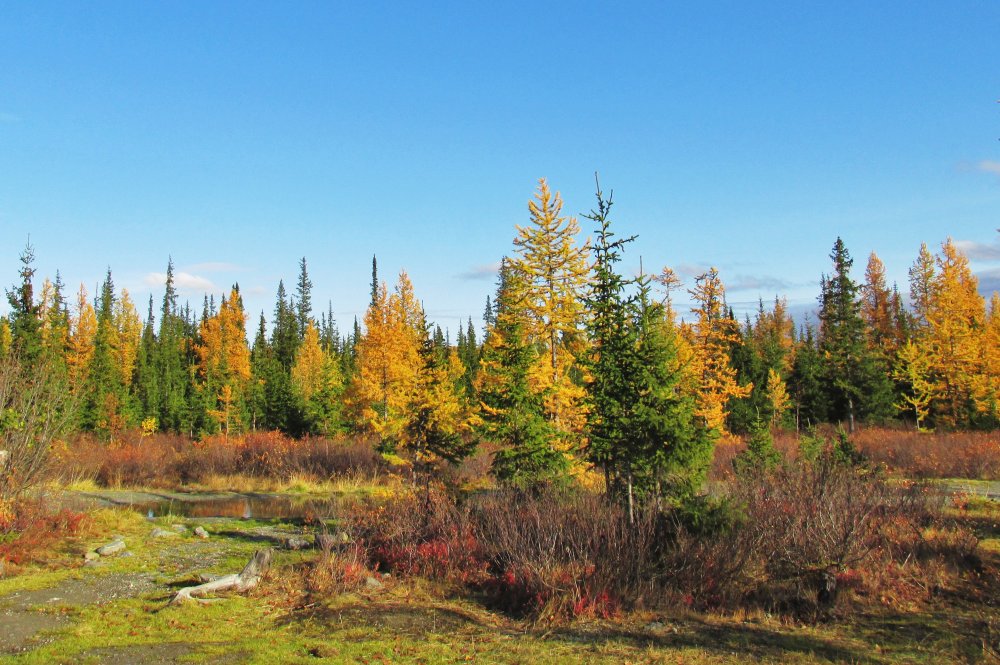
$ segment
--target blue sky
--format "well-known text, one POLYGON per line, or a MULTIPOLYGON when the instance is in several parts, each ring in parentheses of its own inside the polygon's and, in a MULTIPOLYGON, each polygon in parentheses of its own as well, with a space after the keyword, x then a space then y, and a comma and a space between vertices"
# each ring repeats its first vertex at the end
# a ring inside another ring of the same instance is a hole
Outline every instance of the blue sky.
POLYGON ((317 306, 330 300, 343 331, 367 304, 371 256, 377 253, 383 279, 405 267, 432 319, 454 330, 459 319, 472 314, 477 322, 493 285, 492 267, 506 254, 540 176, 562 192, 567 213, 580 214, 593 207, 593 173, 614 193, 617 231, 640 236, 626 257, 626 270, 670 265, 687 277, 715 264, 737 309, 781 293, 797 308, 812 308, 834 239, 841 234, 856 260, 855 277, 861 279, 867 254, 875 249, 902 287, 921 240, 935 246, 949 236, 963 242, 985 284, 1000 289, 1000 3, 955 1, 946 3, 838 2, 485 3, 25 2, 0 6, 0 267, 6 287, 17 281, 17 258, 30 233, 40 276, 60 272, 73 291, 82 281, 92 292, 107 268, 143 307, 172 255, 187 297, 198 307, 206 290, 218 296, 238 280, 253 323, 261 310, 270 313, 278 280, 294 283, 300 257, 307 257, 317 306))

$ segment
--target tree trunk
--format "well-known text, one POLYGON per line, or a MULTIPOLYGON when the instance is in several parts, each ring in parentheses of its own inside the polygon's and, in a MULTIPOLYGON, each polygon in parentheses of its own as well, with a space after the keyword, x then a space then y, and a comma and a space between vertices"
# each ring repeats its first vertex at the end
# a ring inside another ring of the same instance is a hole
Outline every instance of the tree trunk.
POLYGON ((171 605, 180 604, 186 601, 193 600, 204 603, 212 601, 197 598, 210 593, 227 590, 233 590, 242 593, 254 588, 269 569, 273 555, 273 550, 268 548, 263 550, 258 550, 239 574, 231 574, 216 580, 199 585, 180 589, 169 603, 171 605))

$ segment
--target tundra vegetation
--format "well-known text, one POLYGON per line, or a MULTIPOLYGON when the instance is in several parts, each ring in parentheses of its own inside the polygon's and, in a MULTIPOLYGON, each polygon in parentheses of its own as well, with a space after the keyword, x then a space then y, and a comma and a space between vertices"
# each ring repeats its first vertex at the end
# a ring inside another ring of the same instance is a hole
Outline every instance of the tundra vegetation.
POLYGON ((274 312, 254 327, 250 344, 239 286, 195 309, 179 300, 169 262, 164 297, 142 320, 127 291, 115 289, 110 270, 94 301, 81 285, 72 307, 59 274, 36 289, 33 248, 25 249, 0 334, 0 612, 30 628, 0 638, 0 651, 25 650, 24 660, 118 660, 353 661, 793 662, 978 662, 1000 657, 998 487, 1000 472, 1000 299, 984 300, 966 259, 949 239, 935 255, 923 244, 911 269, 908 307, 873 252, 861 283, 852 278, 853 259, 838 237, 821 281, 817 323, 795 326, 781 297, 741 323, 727 304, 723 279, 714 267, 694 279, 689 313, 675 309, 680 280, 670 268, 628 277, 620 267, 633 239, 615 230, 612 196, 598 189, 588 241, 543 179, 485 306, 482 329, 469 318, 454 336, 429 320, 404 270, 390 290, 372 261, 371 300, 363 320, 341 335, 330 307, 316 319, 306 259, 291 294, 279 282, 274 312), (246 497, 251 493, 336 498, 336 509, 309 509, 290 519, 211 518, 79 507, 83 495, 111 501, 137 490, 246 497), (48 590, 65 599, 55 615, 35 612, 48 590), (179 603, 224 588, 236 591, 217 602, 179 603))

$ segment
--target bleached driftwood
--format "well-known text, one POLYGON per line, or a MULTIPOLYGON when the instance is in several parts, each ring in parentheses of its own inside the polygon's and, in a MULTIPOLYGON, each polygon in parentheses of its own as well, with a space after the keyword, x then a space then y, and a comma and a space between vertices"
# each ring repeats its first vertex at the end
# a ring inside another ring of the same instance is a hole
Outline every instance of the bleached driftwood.
POLYGON ((203 603, 211 602, 211 600, 201 599, 200 596, 222 591, 233 590, 240 593, 245 592, 257 586, 261 578, 269 569, 274 551, 268 548, 263 550, 258 550, 240 573, 228 575, 212 581, 195 586, 182 588, 175 595, 169 604, 173 605, 192 600, 203 603))

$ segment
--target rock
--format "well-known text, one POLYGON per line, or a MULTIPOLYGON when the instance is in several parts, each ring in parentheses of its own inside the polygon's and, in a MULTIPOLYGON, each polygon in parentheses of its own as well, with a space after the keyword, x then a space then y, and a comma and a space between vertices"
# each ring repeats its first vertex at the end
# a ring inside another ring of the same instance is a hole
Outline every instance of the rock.
POLYGON ((294 536, 286 538, 285 544, 288 550, 301 550, 309 547, 309 542, 302 537, 294 536))
POLYGON ((169 531, 158 527, 153 529, 149 536, 153 538, 176 537, 178 534, 173 531, 169 531))
POLYGON ((365 580, 365 584, 366 588, 371 589, 380 589, 384 586, 382 582, 376 578, 371 576, 367 576, 365 580))
POLYGON ((207 539, 209 536, 208 532, 201 526, 197 526, 194 530, 194 535, 198 537, 198 538, 207 539))
POLYGON ((335 534, 324 533, 314 535, 315 547, 322 550, 329 551, 339 549, 350 543, 350 536, 345 532, 342 531, 335 534))
POLYGON ((122 552, 126 549, 126 545, 123 539, 118 538, 111 542, 97 548, 95 551, 99 556, 110 556, 122 552))
POLYGON ((645 629, 651 631, 657 631, 661 630, 666 626, 662 622, 658 621, 652 621, 645 626, 645 629))
POLYGON ((99 559, 101 555, 94 551, 89 551, 84 554, 84 559, 87 561, 93 561, 99 559))
POLYGON ((121 554, 121 558, 129 558, 134 556, 134 553, 130 551, 126 551, 121 554))
POLYGON ((10 453, 6 450, 0 450, 0 468, 3 468, 9 458, 10 453))

